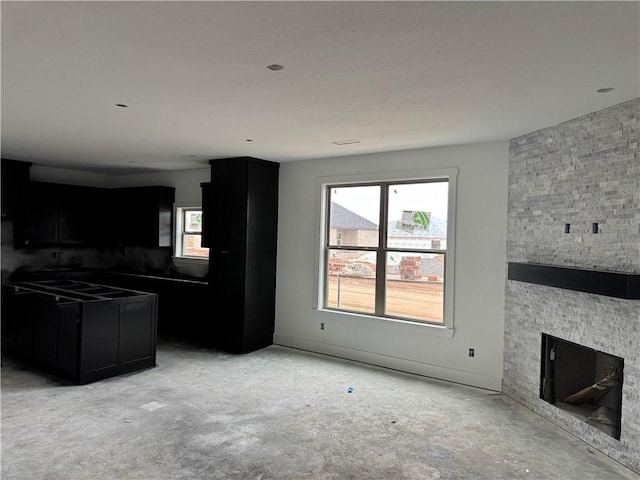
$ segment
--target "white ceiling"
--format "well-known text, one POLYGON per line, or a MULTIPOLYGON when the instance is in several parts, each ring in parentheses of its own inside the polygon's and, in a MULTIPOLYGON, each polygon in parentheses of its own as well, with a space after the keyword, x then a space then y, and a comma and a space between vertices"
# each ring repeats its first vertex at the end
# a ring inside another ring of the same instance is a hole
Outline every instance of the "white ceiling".
POLYGON ((248 155, 281 162, 345 155, 508 139, 640 96, 639 2, 78 2, 1 2, 2 156, 50 166, 112 174, 205 167, 207 159, 248 155), (273 72, 265 66, 275 63, 284 65, 284 70, 273 72), (356 144, 337 146, 333 141, 360 140, 356 144), (610 94, 595 93, 601 87, 615 87, 610 94))

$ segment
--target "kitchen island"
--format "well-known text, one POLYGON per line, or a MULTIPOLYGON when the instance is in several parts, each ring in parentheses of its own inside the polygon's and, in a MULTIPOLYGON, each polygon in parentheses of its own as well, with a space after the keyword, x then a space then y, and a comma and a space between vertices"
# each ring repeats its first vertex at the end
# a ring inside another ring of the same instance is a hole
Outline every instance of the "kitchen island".
POLYGON ((69 279, 53 280, 39 280, 10 283, 2 286, 2 310, 3 348, 33 362, 64 375, 80 385, 121 374, 154 367, 156 360, 157 294, 69 279))
POLYGON ((106 286, 152 293, 157 294, 157 333, 166 337, 194 342, 207 347, 213 346, 215 337, 213 309, 211 303, 207 279, 199 277, 193 277, 176 273, 172 274, 126 270, 70 269, 51 269, 47 270, 14 272, 11 278, 12 282, 51 280, 71 280, 89 282, 106 286))

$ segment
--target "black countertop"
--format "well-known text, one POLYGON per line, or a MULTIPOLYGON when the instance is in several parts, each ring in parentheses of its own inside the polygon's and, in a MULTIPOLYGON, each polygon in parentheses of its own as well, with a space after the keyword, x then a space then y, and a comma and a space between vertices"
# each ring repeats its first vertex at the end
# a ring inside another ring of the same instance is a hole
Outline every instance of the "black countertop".
POLYGON ((206 279, 199 277, 193 277, 182 274, 165 274, 155 273, 139 272, 106 270, 100 272, 105 274, 120 275, 135 277, 146 278, 169 281, 203 284, 207 285, 206 279))
POLYGON ((146 272, 126 270, 92 269, 64 268, 53 268, 36 271, 17 271, 13 273, 9 279, 10 282, 18 282, 36 280, 75 278, 76 279, 89 278, 102 275, 125 276, 175 282, 208 285, 206 277, 194 277, 178 273, 173 273, 169 274, 156 272, 146 272))

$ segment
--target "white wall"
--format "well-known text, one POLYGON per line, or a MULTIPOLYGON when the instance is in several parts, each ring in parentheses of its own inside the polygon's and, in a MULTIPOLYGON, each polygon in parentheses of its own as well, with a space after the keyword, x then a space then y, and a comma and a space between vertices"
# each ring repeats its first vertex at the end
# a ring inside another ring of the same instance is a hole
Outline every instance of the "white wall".
POLYGON ((129 175, 113 176, 111 182, 111 187, 126 187, 159 185, 164 186, 175 187, 175 199, 176 203, 194 202, 201 202, 202 196, 200 183, 210 181, 210 167, 200 169, 173 171, 166 171, 151 173, 146 173, 129 175))
POLYGON ((30 180, 54 183, 68 184, 95 187, 107 188, 111 186, 111 177, 107 175, 80 171, 33 165, 30 169, 30 180))
POLYGON ((508 141, 287 163, 281 164, 280 181, 276 324, 274 339, 275 343, 495 390, 501 390, 503 359, 505 257, 508 160, 508 141), (454 337, 438 335, 443 330, 415 324, 376 319, 350 314, 314 310, 314 280, 317 258, 318 191, 316 185, 318 177, 449 168, 458 168, 454 317, 454 337), (468 348, 475 348, 475 358, 468 357, 468 348), (320 322, 325 323, 325 330, 320 330, 320 322))
POLYGON ((64 169, 33 165, 30 170, 30 180, 108 188, 146 186, 157 185, 175 187, 176 191, 175 202, 201 202, 201 197, 200 183, 210 181, 210 167, 198 169, 174 171, 170 171, 114 176, 64 169))

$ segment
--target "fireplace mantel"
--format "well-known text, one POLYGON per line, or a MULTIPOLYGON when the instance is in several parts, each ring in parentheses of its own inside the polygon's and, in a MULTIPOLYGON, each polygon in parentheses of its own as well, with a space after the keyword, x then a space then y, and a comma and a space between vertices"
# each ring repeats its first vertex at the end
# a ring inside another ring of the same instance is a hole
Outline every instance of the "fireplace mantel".
POLYGON ((625 299, 640 299, 640 274, 579 268, 562 266, 527 263, 508 262, 508 279, 523 282, 596 294, 625 299))

